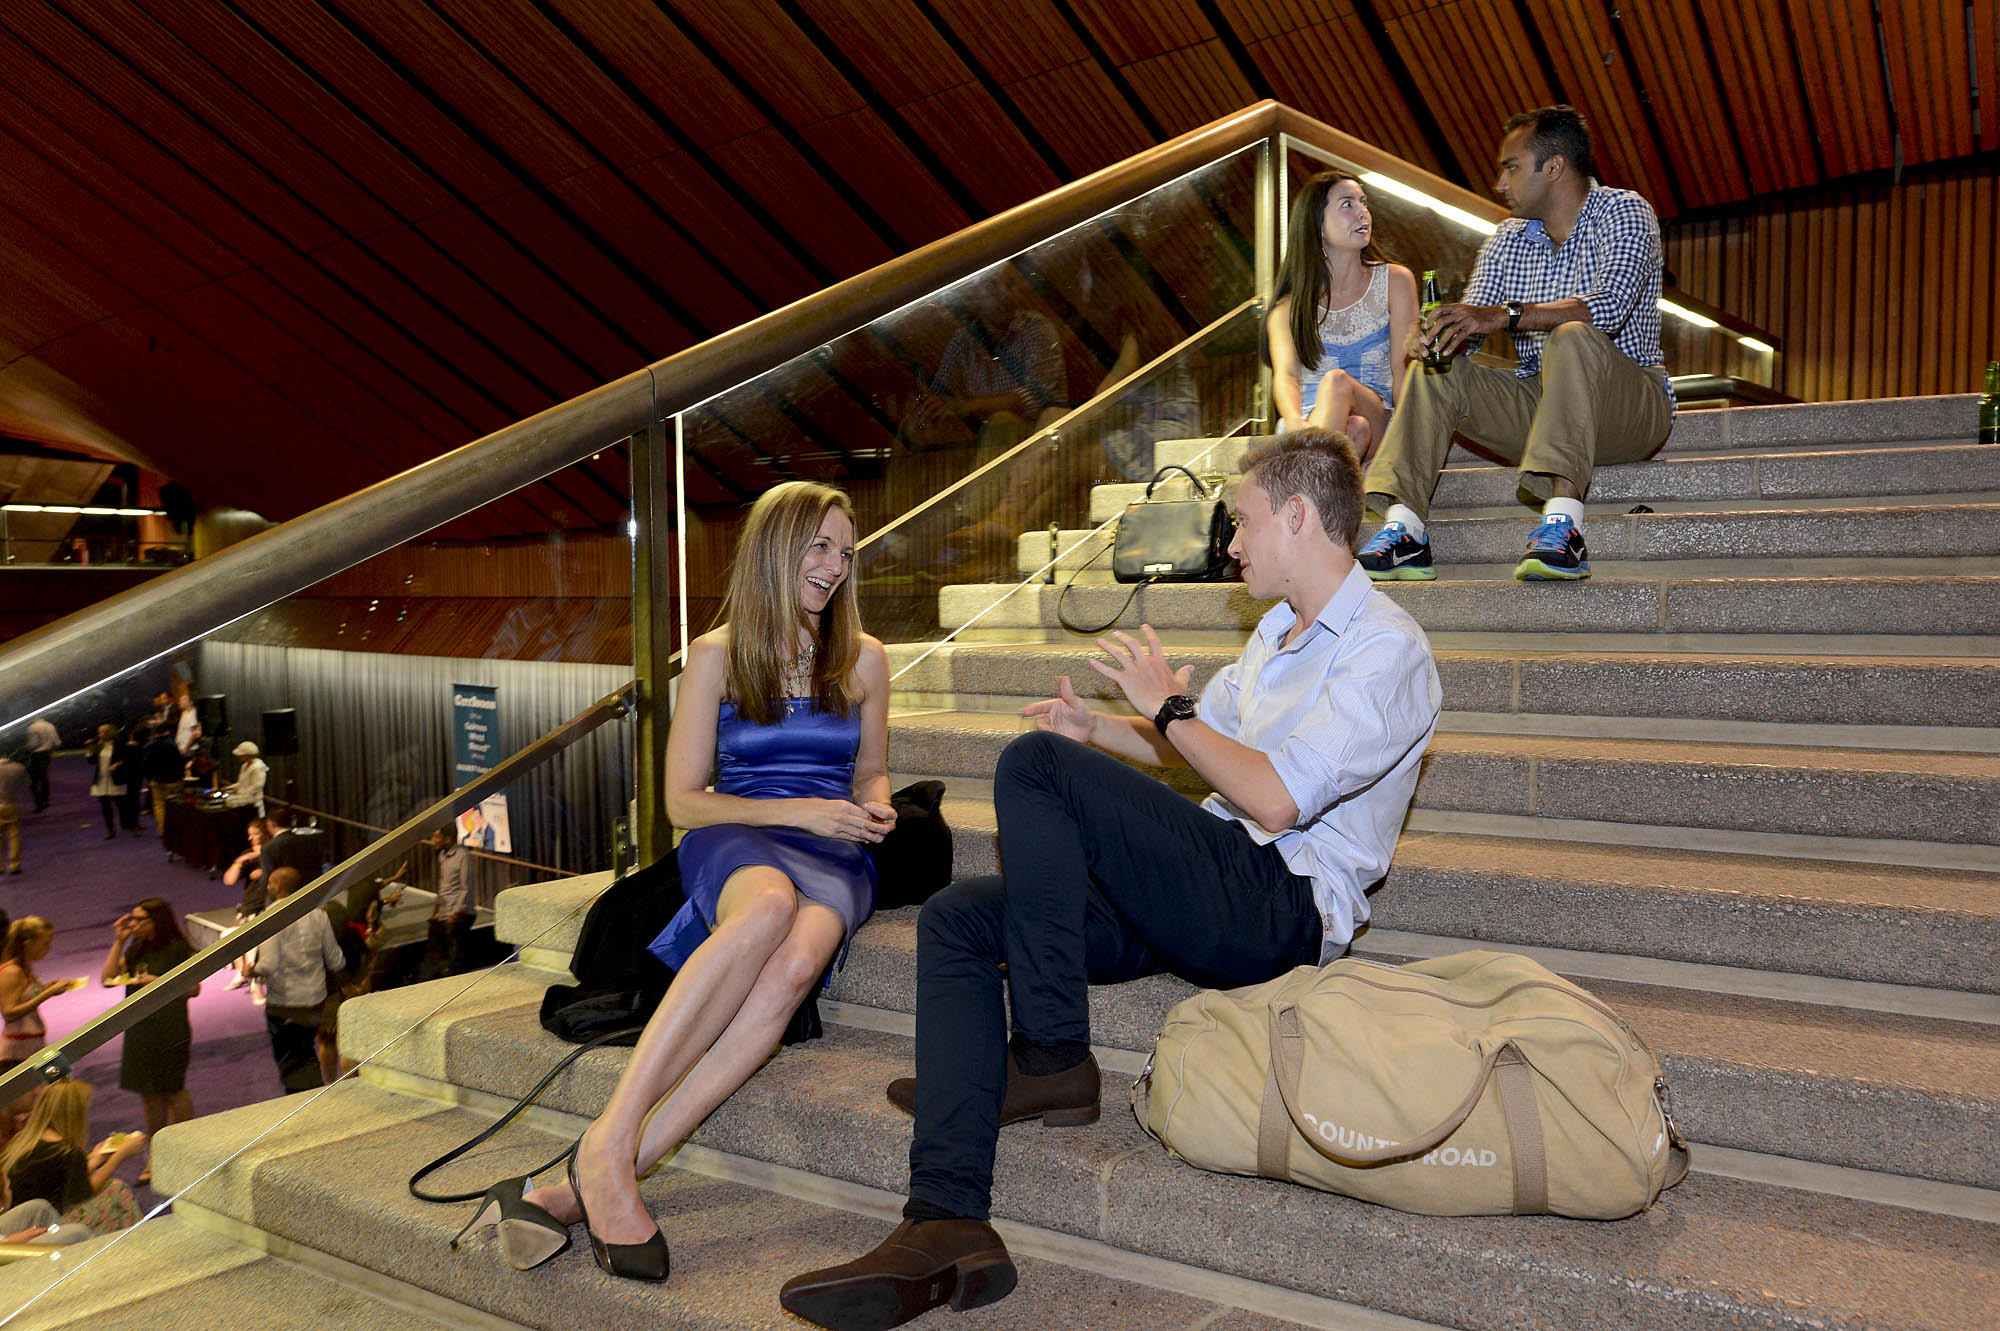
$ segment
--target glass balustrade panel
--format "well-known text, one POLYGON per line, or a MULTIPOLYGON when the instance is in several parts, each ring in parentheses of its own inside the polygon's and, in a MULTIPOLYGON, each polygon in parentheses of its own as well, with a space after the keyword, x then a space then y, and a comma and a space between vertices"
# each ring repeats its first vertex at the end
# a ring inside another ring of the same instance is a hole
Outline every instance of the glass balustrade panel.
POLYGON ((855 566, 865 627, 891 644, 934 642, 947 631, 940 616, 941 589, 1008 578, 1020 532, 1081 523, 1090 484, 1136 477, 1147 461, 1141 434, 1211 431, 1245 393, 1242 362, 1223 367, 1211 348, 1186 360, 1178 383, 1139 373, 1227 324, 1243 336, 1238 312, 1255 297, 1255 195, 1259 147, 1225 157, 855 330, 677 416, 690 635, 714 626, 743 517, 758 494, 787 479, 838 485, 853 498, 860 540, 855 566), (1105 440, 1112 427, 1067 428, 1109 395, 1133 411, 1140 390, 1156 395, 1124 443, 1105 440), (1029 479, 1046 471, 1061 492, 1029 479))

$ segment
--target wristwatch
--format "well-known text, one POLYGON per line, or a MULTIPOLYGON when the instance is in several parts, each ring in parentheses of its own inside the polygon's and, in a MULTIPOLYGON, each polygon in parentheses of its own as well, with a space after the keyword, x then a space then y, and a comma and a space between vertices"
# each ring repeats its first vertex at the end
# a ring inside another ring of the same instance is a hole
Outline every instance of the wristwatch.
POLYGON ((1197 703, 1193 697, 1184 694, 1168 696, 1152 720, 1161 735, 1165 735, 1169 724, 1177 720, 1194 719, 1197 715, 1197 703))
POLYGON ((1504 302, 1504 307, 1508 314, 1507 331, 1511 332, 1516 331, 1524 311, 1524 303, 1518 300, 1509 300, 1504 302))

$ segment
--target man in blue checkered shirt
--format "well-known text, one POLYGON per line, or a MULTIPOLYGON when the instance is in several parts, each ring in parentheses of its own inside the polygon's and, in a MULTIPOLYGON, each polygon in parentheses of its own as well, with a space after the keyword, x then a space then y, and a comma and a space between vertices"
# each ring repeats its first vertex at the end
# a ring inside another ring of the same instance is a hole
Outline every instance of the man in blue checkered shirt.
POLYGON ((1578 580, 1590 576, 1581 505, 1595 464, 1635 461, 1653 454, 1666 439, 1676 404, 1660 350, 1661 241, 1656 213, 1640 195, 1596 182, 1590 132, 1580 112, 1557 105, 1516 115, 1505 126, 1495 190, 1513 214, 1484 245, 1461 302, 1442 306, 1412 330, 1409 369, 1384 441, 1366 476, 1369 506, 1385 518, 1384 527, 1358 552, 1357 562, 1375 580, 1428 580, 1436 577, 1425 526, 1430 497, 1456 431, 1517 464, 1521 494, 1544 506, 1514 576, 1524 580, 1578 580), (1513 334, 1520 364, 1513 372, 1481 365, 1462 355, 1502 329, 1513 334), (1424 367, 1425 354, 1453 357, 1446 372, 1424 367))

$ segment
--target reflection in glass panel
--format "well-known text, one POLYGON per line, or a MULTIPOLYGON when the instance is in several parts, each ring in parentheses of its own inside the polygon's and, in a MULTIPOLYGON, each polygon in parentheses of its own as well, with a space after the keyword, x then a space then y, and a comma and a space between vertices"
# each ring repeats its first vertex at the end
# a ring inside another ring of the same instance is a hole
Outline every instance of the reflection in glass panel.
MULTIPOLYGON (((698 633, 713 624, 738 524, 750 499, 783 479, 813 479, 841 486, 854 498, 862 535, 887 527, 962 479, 1009 455, 1077 407, 1226 316, 1254 295, 1254 200, 1257 148, 1236 153, 882 318, 683 414, 682 433, 691 628, 698 633)), ((935 636, 939 581, 983 581, 1009 568, 1019 532, 1082 520, 1072 489, 1132 474, 1146 462, 1136 436, 1149 430, 1203 432, 1206 414, 1225 415, 1242 371, 1218 369, 1211 353, 1186 364, 1178 383, 1155 382, 1147 420, 1132 420, 1122 445, 1102 423, 1084 445, 1036 443, 1063 455, 1005 463, 1007 471, 1057 469, 1057 482, 1016 486, 1012 497, 956 494, 933 516, 862 548, 857 563, 868 629, 890 641, 935 636)), ((1254 327, 1241 348, 1254 357, 1254 327)))

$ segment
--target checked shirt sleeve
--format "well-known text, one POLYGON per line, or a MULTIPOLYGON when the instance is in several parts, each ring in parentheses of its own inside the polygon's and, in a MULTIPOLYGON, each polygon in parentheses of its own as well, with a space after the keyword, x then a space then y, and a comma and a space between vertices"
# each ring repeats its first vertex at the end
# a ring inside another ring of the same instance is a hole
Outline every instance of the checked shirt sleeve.
POLYGON ((1592 223, 1591 270, 1586 274, 1587 288, 1578 296, 1588 308, 1592 325, 1614 338, 1630 319, 1650 282, 1658 277, 1663 259, 1657 216, 1643 198, 1633 194, 1609 203, 1600 217, 1592 223))

